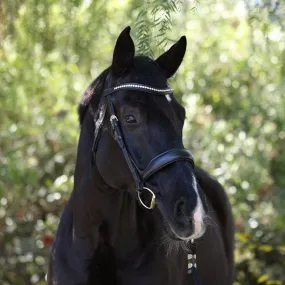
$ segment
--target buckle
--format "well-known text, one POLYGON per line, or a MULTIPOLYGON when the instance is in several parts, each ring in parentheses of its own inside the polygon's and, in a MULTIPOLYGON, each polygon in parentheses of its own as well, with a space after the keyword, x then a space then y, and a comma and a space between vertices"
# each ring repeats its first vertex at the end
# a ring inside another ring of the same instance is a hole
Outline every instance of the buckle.
POLYGON ((118 123, 118 119, 117 116, 113 114, 112 116, 111 114, 110 121, 112 125, 114 121, 117 121, 118 123))
POLYGON ((154 208, 156 204, 156 197, 153 191, 150 189, 146 187, 144 187, 136 193, 138 193, 138 198, 143 207, 145 207, 145 208, 150 210, 154 208), (151 195, 152 196, 147 199, 145 199, 146 197, 141 196, 143 195, 143 191, 141 190, 147 190, 151 195), (145 200, 150 200, 148 204, 150 205, 148 205, 143 201, 145 200))
POLYGON ((116 115, 112 114, 114 115, 111 115, 110 120, 111 125, 113 130, 116 130, 117 125, 118 121, 118 117, 117 119, 116 115))

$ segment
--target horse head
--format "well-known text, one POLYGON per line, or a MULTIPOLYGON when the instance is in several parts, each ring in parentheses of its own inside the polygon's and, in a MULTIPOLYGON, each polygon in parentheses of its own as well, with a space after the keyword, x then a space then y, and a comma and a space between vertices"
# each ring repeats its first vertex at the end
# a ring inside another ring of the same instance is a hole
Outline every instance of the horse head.
POLYGON ((185 109, 178 102, 168 84, 168 80, 178 69, 183 59, 186 49, 187 42, 183 35, 170 49, 154 60, 145 56, 135 56, 135 49, 133 41, 130 35, 130 28, 128 27, 122 31, 117 40, 114 50, 112 64, 105 72, 106 77, 102 87, 101 103, 103 115, 101 114, 100 136, 96 137, 95 162, 100 175, 107 184, 118 191, 129 191, 134 197, 138 197, 138 203, 148 208, 154 208, 153 214, 162 217, 165 231, 173 239, 188 240, 200 237, 205 231, 204 223, 205 213, 204 200, 199 192, 194 172, 194 160, 191 154, 184 149, 182 138, 183 127, 185 118, 185 109))

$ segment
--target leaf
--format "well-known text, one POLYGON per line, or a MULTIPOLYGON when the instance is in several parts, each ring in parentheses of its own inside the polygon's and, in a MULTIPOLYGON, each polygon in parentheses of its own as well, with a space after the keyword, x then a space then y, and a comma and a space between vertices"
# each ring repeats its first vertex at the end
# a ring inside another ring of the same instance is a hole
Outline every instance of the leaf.
POLYGON ((274 248, 270 245, 262 245, 258 247, 258 250, 266 252, 271 252, 273 249, 274 248))
POLYGON ((165 46, 168 42, 166 35, 171 30, 172 26, 172 13, 176 13, 179 12, 179 7, 183 1, 177 0, 164 1, 158 0, 153 1, 146 1, 140 8, 142 11, 139 12, 135 26, 136 35, 137 43, 137 52, 140 54, 152 55, 154 54, 153 50, 152 39, 157 37, 158 33, 160 38, 161 36, 160 43, 155 43, 158 49, 165 41, 165 46))
POLYGON ((247 243, 249 239, 249 235, 246 233, 237 233, 236 236, 239 240, 245 243, 246 241, 247 243))
POLYGON ((269 281, 265 284, 268 285, 281 285, 284 283, 282 281, 278 280, 273 280, 269 281))
POLYGON ((262 275, 262 276, 258 278, 257 283, 262 283, 266 282, 269 278, 269 276, 267 275, 262 275))
POLYGON ((285 252, 285 245, 281 246, 278 246, 277 248, 283 255, 285 252))

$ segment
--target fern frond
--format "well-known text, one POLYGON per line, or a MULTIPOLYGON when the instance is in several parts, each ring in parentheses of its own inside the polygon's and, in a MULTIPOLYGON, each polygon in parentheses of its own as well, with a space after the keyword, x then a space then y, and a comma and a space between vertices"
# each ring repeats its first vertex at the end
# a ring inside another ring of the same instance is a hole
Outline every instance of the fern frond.
POLYGON ((141 9, 140 10, 137 17, 134 30, 135 30, 135 36, 137 43, 137 47, 138 53, 154 57, 155 51, 162 49, 167 45, 168 41, 167 34, 171 31, 172 25, 172 13, 177 13, 180 11, 180 7, 183 1, 181 0, 149 0, 144 2, 144 4, 137 9, 141 9))
POLYGON ((199 7, 199 1, 197 0, 193 0, 193 5, 191 9, 193 12, 197 12, 199 7))

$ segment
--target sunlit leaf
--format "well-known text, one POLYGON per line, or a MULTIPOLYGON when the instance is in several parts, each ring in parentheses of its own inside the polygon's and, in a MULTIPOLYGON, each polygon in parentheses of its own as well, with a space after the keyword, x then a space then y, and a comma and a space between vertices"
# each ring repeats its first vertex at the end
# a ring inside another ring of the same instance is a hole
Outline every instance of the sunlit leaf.
POLYGON ((258 250, 266 252, 271 252, 273 249, 273 247, 269 245, 262 245, 258 247, 258 250))
POLYGON ((285 252, 285 246, 279 246, 277 247, 280 252, 284 254, 285 252))
POLYGON ((267 275, 263 275, 259 277, 257 281, 258 283, 262 283, 266 282, 269 278, 269 276, 267 275))

